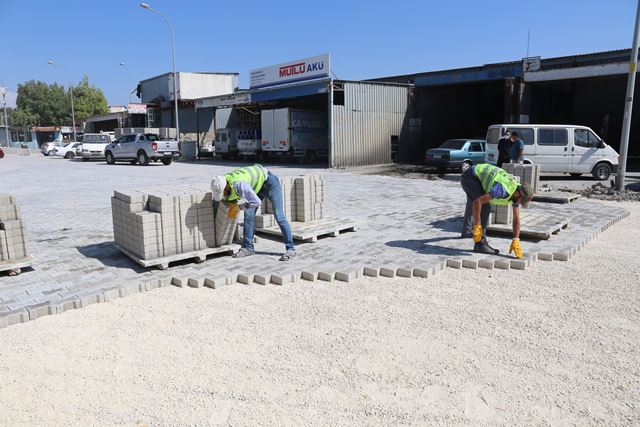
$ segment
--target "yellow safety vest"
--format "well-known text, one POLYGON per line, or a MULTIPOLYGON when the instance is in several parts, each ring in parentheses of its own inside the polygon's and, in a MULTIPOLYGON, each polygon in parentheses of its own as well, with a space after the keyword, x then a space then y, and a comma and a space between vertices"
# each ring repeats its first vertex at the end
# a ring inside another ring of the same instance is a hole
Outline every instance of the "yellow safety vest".
POLYGON ((227 201, 235 201, 241 199, 235 190, 234 185, 237 182, 245 182, 251 185, 256 194, 261 190, 266 180, 264 170, 260 165, 256 164, 254 165, 237 169, 230 173, 224 175, 230 187, 231 191, 229 196, 224 199, 227 201))
POLYGON ((474 166, 474 173, 481 183, 485 193, 489 193, 495 184, 498 183, 502 185, 510 197, 499 199, 492 199, 489 203, 496 205, 507 205, 512 202, 511 198, 513 194, 518 188, 519 184, 514 177, 502 169, 492 165, 485 163, 474 166))

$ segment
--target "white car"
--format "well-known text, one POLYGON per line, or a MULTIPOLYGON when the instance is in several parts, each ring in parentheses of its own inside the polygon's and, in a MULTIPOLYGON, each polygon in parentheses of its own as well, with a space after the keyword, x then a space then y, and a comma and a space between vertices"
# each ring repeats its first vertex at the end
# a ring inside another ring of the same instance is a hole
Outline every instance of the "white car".
POLYGON ((53 150, 53 155, 63 157, 66 159, 73 159, 76 155, 76 149, 82 144, 79 142, 70 142, 60 147, 55 147, 53 150))
POLYGON ((54 152, 55 149, 63 147, 65 143, 61 141, 55 141, 51 142, 48 142, 41 145, 41 150, 42 154, 46 156, 52 155, 56 154, 54 152))

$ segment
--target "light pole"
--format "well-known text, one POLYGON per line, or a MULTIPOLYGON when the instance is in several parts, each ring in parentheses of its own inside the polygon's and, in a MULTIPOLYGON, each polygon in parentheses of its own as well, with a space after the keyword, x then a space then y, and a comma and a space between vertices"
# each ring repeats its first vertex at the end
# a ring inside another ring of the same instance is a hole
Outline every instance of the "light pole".
POLYGON ((131 104, 131 88, 130 81, 131 81, 130 77, 130 73, 128 65, 124 62, 121 62, 120 65, 121 66, 125 68, 127 73, 127 77, 128 97, 128 103, 131 104))
POLYGON ((640 37, 640 0, 637 6, 636 18, 631 55, 630 60, 624 111, 619 162, 616 178, 616 188, 620 191, 624 189, 624 183, 626 172, 626 167, 629 139, 635 82, 635 78, 637 70, 639 41, 640 37))
POLYGON ((0 87, 0 92, 2 96, 4 112, 4 113, 5 134, 7 147, 9 147, 10 146, 9 129, 7 113, 6 106, 6 94, 7 88, 3 87, 0 87))
POLYGON ((76 129, 75 114, 74 107, 73 88, 73 84, 69 76, 69 74, 66 68, 59 64, 51 60, 48 60, 48 64, 51 65, 56 65, 63 69, 69 81, 71 98, 72 121, 73 131, 73 141, 77 140, 76 139, 76 129))
POLYGON ((145 3, 140 3, 140 7, 156 13, 162 17, 168 25, 171 33, 172 43, 172 56, 173 78, 174 102, 174 109, 176 128, 176 136, 177 142, 180 142, 180 133, 178 111, 178 98, 177 79, 175 61, 175 37, 173 29, 171 24, 167 18, 162 13, 155 9, 151 8, 149 4, 145 3))

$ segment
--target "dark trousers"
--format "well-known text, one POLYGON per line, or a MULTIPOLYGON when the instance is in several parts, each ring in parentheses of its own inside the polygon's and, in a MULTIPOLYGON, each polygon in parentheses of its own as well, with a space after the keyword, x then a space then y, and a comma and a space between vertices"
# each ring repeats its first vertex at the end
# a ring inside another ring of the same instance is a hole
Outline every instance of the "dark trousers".
MULTIPOLYGON (((473 201, 479 197, 485 194, 484 190, 479 179, 475 176, 474 168, 472 167, 463 172, 461 178, 461 185, 467 196, 462 230, 462 234, 472 234, 473 228, 473 201)), ((483 232, 482 240, 481 243, 486 243, 486 228, 488 224, 490 211, 489 203, 487 203, 482 206, 481 215, 481 221, 483 232)))

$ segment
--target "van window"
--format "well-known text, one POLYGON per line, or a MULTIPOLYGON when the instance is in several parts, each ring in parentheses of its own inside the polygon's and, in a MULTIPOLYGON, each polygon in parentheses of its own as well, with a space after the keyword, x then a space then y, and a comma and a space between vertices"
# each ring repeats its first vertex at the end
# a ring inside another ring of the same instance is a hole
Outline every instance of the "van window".
POLYGON ((533 145, 534 141, 534 132, 533 128, 509 128, 510 131, 517 131, 519 134, 519 138, 523 140, 525 145, 533 145))
POLYGON ((574 129, 574 141, 575 145, 582 147, 589 148, 597 148, 599 144, 599 140, 594 133, 588 130, 584 129, 574 129))
POLYGON ((568 143, 568 133, 566 129, 558 129, 538 129, 538 145, 551 146, 566 146, 568 143))
POLYGON ((497 144, 500 138, 500 129, 498 128, 490 128, 488 131, 487 136, 487 140, 486 138, 487 143, 492 144, 497 144))

